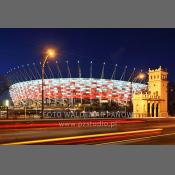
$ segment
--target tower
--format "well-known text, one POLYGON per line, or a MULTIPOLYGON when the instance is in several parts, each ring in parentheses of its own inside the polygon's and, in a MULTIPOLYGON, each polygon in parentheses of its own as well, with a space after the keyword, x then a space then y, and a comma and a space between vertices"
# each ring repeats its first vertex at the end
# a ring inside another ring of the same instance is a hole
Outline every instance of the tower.
POLYGON ((153 117, 156 116, 157 116, 157 112, 159 117, 167 117, 168 115, 168 108, 167 110, 168 102, 168 92, 167 87, 168 83, 167 79, 168 73, 166 70, 162 69, 161 65, 158 69, 152 70, 149 69, 148 76, 149 76, 148 87, 148 91, 151 96, 154 100, 150 101, 150 105, 151 111, 153 117), (158 100, 157 100, 154 98, 158 98, 158 100), (154 116, 153 115, 153 110, 154 112, 154 116))
POLYGON ((158 69, 153 70, 149 69, 148 74, 148 85, 147 92, 145 93, 135 93, 133 96, 133 116, 136 117, 168 117, 168 109, 167 105, 168 101, 167 88, 168 83, 167 78, 168 74, 167 70, 162 69, 161 65, 158 69))

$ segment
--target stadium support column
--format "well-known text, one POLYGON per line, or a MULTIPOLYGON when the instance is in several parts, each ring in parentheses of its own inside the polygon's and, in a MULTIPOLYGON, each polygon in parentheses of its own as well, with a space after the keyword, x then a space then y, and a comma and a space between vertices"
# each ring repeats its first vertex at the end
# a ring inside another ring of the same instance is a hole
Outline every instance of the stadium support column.
POLYGON ((42 118, 44 118, 44 61, 42 64, 42 118))
POLYGON ((90 92, 90 103, 92 106, 92 60, 90 63, 90 79, 91 83, 90 92))
POLYGON ((133 111, 133 101, 132 103, 133 95, 133 82, 131 80, 130 85, 130 95, 129 106, 129 110, 130 112, 133 111))
POLYGON ((116 73, 117 65, 118 67, 117 63, 114 68, 114 70, 111 77, 112 84, 112 92, 110 98, 110 107, 112 103, 113 94, 114 86, 114 82, 112 80, 115 80, 116 73))

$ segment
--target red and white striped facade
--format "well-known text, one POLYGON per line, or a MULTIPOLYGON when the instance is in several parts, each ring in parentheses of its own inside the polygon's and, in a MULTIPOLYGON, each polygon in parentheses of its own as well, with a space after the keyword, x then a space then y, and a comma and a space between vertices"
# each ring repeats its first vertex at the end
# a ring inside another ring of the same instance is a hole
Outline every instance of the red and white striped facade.
MULTIPOLYGON (((56 78, 54 79, 45 79, 45 84, 44 88, 45 90, 44 94, 45 98, 50 99, 87 99, 96 100, 94 99, 113 101, 119 102, 123 102, 131 100, 131 87, 133 91, 139 91, 144 90, 147 86, 148 85, 137 83, 132 83, 132 88, 131 86, 131 82, 126 81, 114 80, 86 78, 56 78)), ((29 100, 32 101, 41 101, 41 92, 42 88, 41 84, 41 80, 30 80, 32 81, 28 81, 16 83, 10 86, 10 95, 14 104, 14 105, 18 105, 29 100)))

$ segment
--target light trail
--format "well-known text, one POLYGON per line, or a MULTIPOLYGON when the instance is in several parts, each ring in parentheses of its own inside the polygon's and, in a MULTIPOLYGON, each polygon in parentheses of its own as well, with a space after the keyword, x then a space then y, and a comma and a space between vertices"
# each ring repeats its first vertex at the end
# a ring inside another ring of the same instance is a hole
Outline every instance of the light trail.
POLYGON ((125 136, 137 134, 137 135, 140 134, 154 134, 152 133, 157 134, 159 133, 163 130, 161 129, 150 129, 148 130, 140 130, 136 131, 120 132, 105 133, 97 134, 85 135, 77 136, 73 136, 57 138, 45 139, 38 140, 26 141, 16 142, 1 144, 1 145, 5 146, 22 145, 42 144, 46 143, 45 144, 53 142, 70 141, 76 141, 80 139, 94 139, 99 138, 101 137, 102 139, 106 138, 106 139, 110 137, 110 140, 112 136, 116 138, 118 136, 120 138, 125 135, 125 136))
POLYGON ((0 125, 0 129, 20 129, 29 128, 46 127, 62 127, 64 128, 69 127, 69 128, 77 126, 80 123, 90 124, 91 123, 93 127, 93 123, 97 123, 100 122, 110 125, 115 124, 131 124, 140 123, 144 123, 144 121, 140 120, 109 120, 111 119, 103 120, 98 119, 100 120, 95 119, 91 120, 70 120, 66 119, 68 120, 60 120, 53 123, 19 123, 13 124, 15 123, 10 124, 6 124, 0 125))
POLYGON ((126 143, 130 144, 128 143, 143 141, 149 139, 155 138, 168 136, 175 135, 175 133, 171 133, 169 134, 165 134, 153 136, 143 137, 142 138, 130 139, 119 141, 110 142, 97 144, 95 145, 101 145, 116 144, 128 144, 126 143))

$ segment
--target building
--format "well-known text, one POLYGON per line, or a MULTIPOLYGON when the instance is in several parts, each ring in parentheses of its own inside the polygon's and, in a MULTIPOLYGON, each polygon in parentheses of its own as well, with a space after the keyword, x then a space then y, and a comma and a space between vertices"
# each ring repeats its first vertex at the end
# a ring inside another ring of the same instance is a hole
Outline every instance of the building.
MULTIPOLYGON (((101 76, 97 77, 93 77, 92 62, 89 63, 90 67, 86 66, 88 71, 84 71, 84 75, 82 75, 81 68, 78 60, 77 64, 77 68, 78 72, 76 72, 76 67, 73 68, 75 72, 71 72, 68 62, 66 60, 66 64, 67 70, 61 68, 56 60, 56 63, 46 65, 45 69, 44 92, 44 106, 49 109, 64 109, 69 110, 70 108, 84 110, 85 108, 90 110, 94 109, 95 110, 107 109, 118 110, 131 110, 130 106, 132 99, 132 92, 142 91, 147 89, 147 85, 141 83, 139 78, 135 74, 135 68, 132 74, 126 72, 126 66, 122 73, 120 78, 116 79, 117 66, 115 64, 113 71, 111 68, 111 76, 105 79, 105 63, 102 63, 101 76)), ((29 65, 24 66, 24 65, 9 70, 6 75, 9 83, 9 92, 15 108, 23 108, 25 107, 35 109, 41 109, 42 101, 42 86, 41 65, 40 65, 34 63, 29 65)), ((99 67, 95 69, 100 69, 99 67)))
POLYGON ((132 97, 133 103, 133 117, 137 118, 140 117, 168 117, 168 92, 167 87, 168 83, 167 78, 168 74, 167 70, 162 69, 161 65, 158 69, 153 70, 149 69, 148 74, 148 88, 146 92, 137 92, 133 94, 133 99, 132 97))
MULTIPOLYGON (((131 82, 127 81, 115 80, 102 79, 86 78, 56 78, 52 79, 45 79, 45 93, 44 97, 45 106, 53 106, 57 107, 66 106, 74 106, 77 104, 109 103, 113 102, 117 104, 126 105, 131 99, 131 85, 130 87, 131 82)), ((41 107, 41 79, 35 80, 20 82, 14 84, 9 87, 10 95, 12 99, 15 106, 21 107, 25 106, 30 107, 41 107)), ((132 83, 133 91, 137 92, 147 88, 146 84, 136 83, 132 83)))

